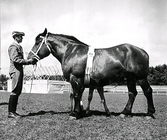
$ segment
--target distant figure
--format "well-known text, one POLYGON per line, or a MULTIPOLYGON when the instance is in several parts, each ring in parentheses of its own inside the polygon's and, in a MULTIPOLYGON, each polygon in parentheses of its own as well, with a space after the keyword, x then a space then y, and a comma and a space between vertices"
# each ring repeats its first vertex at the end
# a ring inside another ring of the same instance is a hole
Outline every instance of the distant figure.
POLYGON ((19 95, 21 94, 23 82, 23 65, 35 64, 34 61, 34 59, 27 59, 29 60, 24 59, 23 53, 23 49, 21 45, 20 44, 22 41, 24 35, 26 35, 22 32, 14 31, 12 32, 12 36, 14 40, 14 42, 9 46, 8 51, 10 62, 9 74, 11 79, 12 79, 12 90, 9 98, 8 113, 8 118, 17 118, 21 116, 17 113, 16 112, 18 100, 19 95))

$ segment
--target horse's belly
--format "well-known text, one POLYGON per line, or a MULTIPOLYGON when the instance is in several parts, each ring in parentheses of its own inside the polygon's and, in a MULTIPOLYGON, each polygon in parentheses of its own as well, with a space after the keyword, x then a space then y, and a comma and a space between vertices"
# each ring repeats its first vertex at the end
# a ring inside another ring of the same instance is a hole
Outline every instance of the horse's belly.
POLYGON ((111 65, 109 66, 105 66, 100 68, 92 69, 94 70, 90 73, 90 77, 98 83, 101 82, 99 83, 103 83, 103 82, 107 84, 108 82, 109 84, 113 82, 117 82, 118 77, 124 73, 125 73, 126 70, 120 65, 114 65, 114 63, 111 67, 111 65))

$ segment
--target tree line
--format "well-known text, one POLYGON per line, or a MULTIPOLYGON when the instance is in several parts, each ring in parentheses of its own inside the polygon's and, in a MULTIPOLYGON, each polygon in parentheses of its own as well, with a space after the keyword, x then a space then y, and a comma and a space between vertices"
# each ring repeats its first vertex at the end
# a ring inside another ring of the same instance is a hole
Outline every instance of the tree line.
MULTIPOLYGON (((161 65, 159 65, 154 67, 150 67, 149 69, 148 80, 151 85, 167 85, 167 65, 165 64, 161 65)), ((0 77, 0 90, 5 88, 6 89, 7 84, 7 80, 10 78, 6 76, 7 75, 1 74, 0 77)), ((61 78, 64 76, 60 75, 52 75, 54 76, 50 76, 48 80, 64 80, 64 78, 61 78)), ((125 84, 125 82, 120 82, 119 85, 121 85, 125 84)), ((45 77, 46 77, 46 75, 42 76, 45 77)))
POLYGON ((149 70, 148 80, 151 85, 167 85, 167 65, 165 64, 163 65, 159 65, 155 67, 150 67, 149 70))

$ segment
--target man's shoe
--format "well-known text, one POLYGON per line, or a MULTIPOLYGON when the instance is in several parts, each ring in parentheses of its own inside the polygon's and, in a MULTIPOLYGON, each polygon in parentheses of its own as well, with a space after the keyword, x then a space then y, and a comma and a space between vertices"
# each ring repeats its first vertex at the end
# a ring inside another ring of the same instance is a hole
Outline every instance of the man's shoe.
POLYGON ((9 118, 13 118, 18 119, 16 118, 22 117, 20 115, 14 112, 13 114, 13 112, 9 112, 8 117, 9 118))

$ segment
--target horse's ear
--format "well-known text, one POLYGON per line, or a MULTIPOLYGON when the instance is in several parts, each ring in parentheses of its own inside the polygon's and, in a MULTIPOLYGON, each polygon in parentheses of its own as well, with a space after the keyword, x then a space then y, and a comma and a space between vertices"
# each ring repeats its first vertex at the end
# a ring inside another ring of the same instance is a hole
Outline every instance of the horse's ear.
POLYGON ((44 37, 46 35, 48 31, 47 32, 47 28, 46 27, 43 33, 44 37))
POLYGON ((46 36, 48 32, 46 28, 45 28, 44 32, 40 34, 40 38, 41 36, 42 38, 46 36))
POLYGON ((44 32, 40 34, 41 37, 45 37, 48 32, 46 27, 44 31, 44 32))

